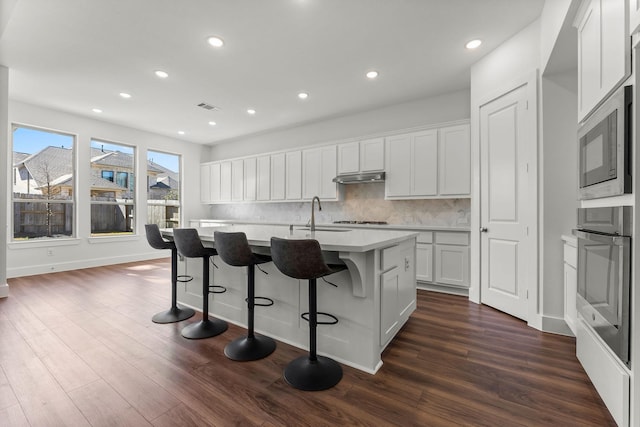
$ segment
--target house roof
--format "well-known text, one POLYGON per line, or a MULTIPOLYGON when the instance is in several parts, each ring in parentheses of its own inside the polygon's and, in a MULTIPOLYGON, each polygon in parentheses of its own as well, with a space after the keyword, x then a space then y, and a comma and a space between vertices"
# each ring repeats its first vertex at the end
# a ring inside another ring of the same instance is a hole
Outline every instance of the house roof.
POLYGON ((48 183, 52 183, 58 178, 64 175, 69 175, 73 173, 73 150, 69 148, 65 148, 49 146, 42 150, 27 157, 22 162, 38 185, 42 187, 48 183))

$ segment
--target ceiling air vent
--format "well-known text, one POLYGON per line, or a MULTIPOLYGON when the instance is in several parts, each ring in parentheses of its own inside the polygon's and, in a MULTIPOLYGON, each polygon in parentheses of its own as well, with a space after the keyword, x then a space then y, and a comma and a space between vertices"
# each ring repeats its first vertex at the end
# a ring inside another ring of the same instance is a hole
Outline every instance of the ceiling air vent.
POLYGON ((213 105, 203 102, 202 102, 197 105, 197 106, 202 108, 206 110, 213 111, 218 111, 221 110, 217 107, 213 105))

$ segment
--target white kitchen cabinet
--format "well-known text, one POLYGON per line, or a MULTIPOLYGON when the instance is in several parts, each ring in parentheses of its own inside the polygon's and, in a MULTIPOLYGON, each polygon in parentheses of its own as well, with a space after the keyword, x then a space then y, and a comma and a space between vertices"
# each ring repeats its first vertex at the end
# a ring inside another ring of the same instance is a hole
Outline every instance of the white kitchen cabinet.
POLYGON ((337 173, 341 175, 344 174, 356 173, 360 171, 360 165, 359 142, 354 142, 337 144, 337 173))
POLYGON ((420 232, 417 238, 416 249, 416 280, 424 282, 433 282, 433 257, 432 232, 420 232))
POLYGON ((394 268, 380 275, 380 306, 381 312, 380 344, 385 345, 394 335, 398 325, 398 320, 397 311, 398 305, 399 267, 394 268))
POLYGON ((264 156, 259 156, 256 161, 256 199, 259 201, 266 201, 270 200, 271 176, 270 178, 271 170, 271 156, 266 155, 264 156))
POLYGON ((200 197, 201 203, 211 203, 211 164, 200 164, 200 197))
POLYGON ((232 166, 231 161, 224 161, 220 163, 220 195, 219 202, 227 202, 231 201, 232 175, 232 166))
POLYGON ((243 169, 244 173, 243 177, 244 189, 244 195, 243 200, 248 201, 255 201, 257 196, 257 160, 254 156, 250 158, 244 159, 243 164, 243 169))
POLYGON ((385 167, 385 138, 379 137, 360 141, 338 144, 337 149, 338 164, 337 169, 337 174, 339 175, 363 172, 371 172, 384 171, 385 167))
POLYGON ((286 185, 286 200, 300 200, 302 197, 302 158, 300 149, 295 151, 290 151, 285 153, 286 185))
POLYGON ((581 121, 631 74, 631 55, 629 31, 629 22, 626 15, 627 0, 584 0, 579 9, 574 24, 577 29, 578 41, 578 120, 581 121))
POLYGON ((337 184, 332 181, 336 174, 336 145, 328 146, 304 150, 302 152, 303 163, 302 168, 303 173, 302 180, 303 190, 302 195, 303 199, 311 199, 316 196, 323 200, 337 200, 337 184))
POLYGON ((438 164, 438 133, 436 129, 426 131, 400 135, 387 138, 386 149, 386 177, 385 194, 386 198, 417 198, 427 196, 437 196, 438 164))
POLYGON ((470 130, 468 124, 446 127, 439 129, 438 153, 439 157, 438 162, 438 169, 439 173, 438 182, 438 194, 444 196, 469 196, 471 191, 471 161, 470 138, 470 130))
POLYGON ((469 237, 468 233, 443 232, 437 232, 435 236, 435 281, 438 283, 468 288, 470 283, 469 274, 469 237))
POLYGON ((210 166, 210 200, 212 203, 216 203, 220 201, 221 197, 221 165, 218 161, 218 163, 212 163, 210 166))
POLYGON ((359 145, 360 165, 360 172, 366 172, 383 171, 385 167, 384 159, 385 155, 385 139, 380 137, 381 138, 374 138, 360 141, 359 145))
POLYGON ((242 201, 244 192, 244 162, 242 159, 238 159, 231 162, 231 169, 232 173, 231 182, 232 186, 231 195, 231 201, 242 201))
POLYGON ((566 239, 564 245, 564 315, 565 321, 575 336, 577 332, 577 308, 576 304, 577 284, 577 253, 576 242, 566 239))
POLYGON ((629 0, 629 34, 630 36, 637 31, 640 27, 640 0, 629 0))
POLYGON ((286 162, 284 153, 278 153, 270 156, 271 161, 270 166, 271 171, 270 176, 270 200, 285 200, 286 192, 286 173, 285 166, 286 162))

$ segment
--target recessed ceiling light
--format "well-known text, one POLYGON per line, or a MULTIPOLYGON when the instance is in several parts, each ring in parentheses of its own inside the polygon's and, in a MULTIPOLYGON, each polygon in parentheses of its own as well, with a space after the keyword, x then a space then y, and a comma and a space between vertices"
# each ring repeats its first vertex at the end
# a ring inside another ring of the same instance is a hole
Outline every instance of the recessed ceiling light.
POLYGON ((183 131, 178 131, 179 136, 180 135, 184 135, 186 133, 183 131))
POLYGON ((308 98, 309 94, 305 92, 300 92, 299 94, 298 92, 298 97, 303 100, 308 98))
POLYGON ((465 47, 468 49, 475 49, 481 45, 482 43, 482 41, 478 39, 474 39, 466 43, 465 47))
POLYGON ((214 121, 209 121, 208 124, 212 126, 216 126, 216 122, 214 121))
POLYGON ((214 47, 222 47, 224 44, 224 42, 220 37, 216 36, 212 36, 207 39, 207 40, 210 45, 214 47))
POLYGON ((160 78, 164 79, 168 77, 168 73, 164 71, 160 70, 156 70, 158 71, 155 71, 155 75, 160 78))
POLYGON ((103 111, 101 109, 97 108, 94 108, 91 110, 95 113, 102 113, 103 111))
POLYGON ((256 114, 256 110, 254 109, 249 109, 248 108, 247 113, 251 115, 255 115, 256 114))
POLYGON ((379 73, 376 71, 373 70, 366 73, 366 77, 370 79, 375 79, 378 75, 379 73))
POLYGON ((122 92, 118 95, 120 95, 120 97, 127 99, 131 98, 131 95, 128 93, 122 92))

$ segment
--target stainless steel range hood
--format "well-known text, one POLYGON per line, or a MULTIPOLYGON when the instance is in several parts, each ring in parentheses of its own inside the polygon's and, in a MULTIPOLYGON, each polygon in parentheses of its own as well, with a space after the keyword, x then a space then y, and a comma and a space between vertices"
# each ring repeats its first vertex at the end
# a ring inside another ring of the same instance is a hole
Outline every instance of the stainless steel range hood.
POLYGON ((339 175, 334 178, 333 181, 339 184, 351 184, 368 183, 383 182, 385 179, 385 172, 372 172, 368 173, 359 173, 355 174, 339 175))

